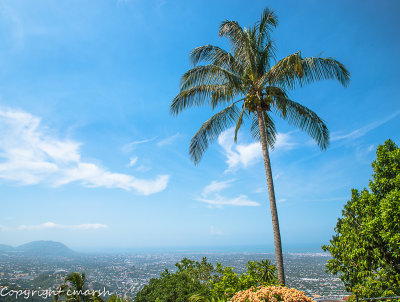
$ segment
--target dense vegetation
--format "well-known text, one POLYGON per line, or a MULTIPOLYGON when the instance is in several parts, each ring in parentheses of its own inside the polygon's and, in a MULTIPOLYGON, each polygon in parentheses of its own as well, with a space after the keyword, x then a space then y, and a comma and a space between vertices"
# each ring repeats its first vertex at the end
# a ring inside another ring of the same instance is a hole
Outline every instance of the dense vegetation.
POLYGON ((177 269, 173 274, 167 270, 160 275, 160 278, 150 280, 149 284, 144 287, 136 296, 135 302, 154 302, 158 301, 169 302, 178 302, 197 301, 228 301, 238 291, 262 285, 277 284, 276 268, 268 260, 248 262, 246 273, 240 274, 235 273, 232 267, 225 267, 218 263, 214 266, 204 258, 200 262, 185 258, 175 265, 177 269))
POLYGON ((371 297, 400 295, 400 149, 392 140, 387 140, 384 145, 380 145, 377 149, 377 158, 372 164, 374 172, 369 184, 369 190, 364 188, 361 192, 353 188, 351 199, 345 206, 335 228, 335 233, 329 245, 322 246, 324 250, 330 252, 334 258, 327 263, 327 269, 334 274, 338 274, 348 290, 360 297, 371 297))

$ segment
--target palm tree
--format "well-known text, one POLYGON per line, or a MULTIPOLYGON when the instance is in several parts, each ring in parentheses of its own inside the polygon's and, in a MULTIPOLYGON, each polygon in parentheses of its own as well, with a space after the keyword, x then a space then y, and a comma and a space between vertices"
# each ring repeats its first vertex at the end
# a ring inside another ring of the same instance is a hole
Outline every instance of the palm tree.
POLYGON ((237 133, 246 118, 252 118, 250 130, 254 138, 258 139, 261 143, 266 174, 273 229, 276 260, 279 282, 285 283, 280 234, 269 152, 274 146, 277 132, 272 118, 273 114, 281 118, 310 135, 322 150, 326 149, 329 143, 329 132, 323 120, 315 113, 306 107, 289 99, 287 91, 315 81, 326 79, 337 79, 344 87, 349 83, 350 75, 344 66, 333 58, 307 57, 303 58, 299 52, 289 55, 272 66, 272 62, 275 58, 275 47, 270 35, 272 31, 278 24, 277 18, 273 11, 265 8, 260 19, 253 27, 243 28, 235 21, 224 20, 220 26, 219 36, 228 38, 231 44, 231 52, 226 51, 217 46, 207 45, 195 48, 190 55, 194 67, 185 73, 181 79, 180 92, 173 100, 170 107, 170 111, 173 115, 177 115, 183 110, 192 106, 211 105, 212 109, 222 105, 226 107, 206 121, 191 140, 189 151, 192 160, 197 164, 210 143, 216 140, 221 132, 236 124, 234 141, 237 142, 237 133), (207 65, 196 65, 203 60, 207 65))
POLYGON ((97 293, 88 295, 86 292, 87 291, 86 282, 86 276, 85 272, 80 273, 78 272, 74 272, 69 274, 65 277, 64 282, 58 289, 59 294, 54 296, 54 301, 59 301, 60 297, 65 296, 65 300, 62 301, 77 302, 89 301, 92 302, 101 302, 104 300, 99 297, 97 293))
POLYGON ((276 268, 272 263, 270 260, 261 260, 261 262, 258 262, 257 273, 258 271, 259 279, 260 283, 264 284, 268 284, 275 281, 276 279, 276 268))

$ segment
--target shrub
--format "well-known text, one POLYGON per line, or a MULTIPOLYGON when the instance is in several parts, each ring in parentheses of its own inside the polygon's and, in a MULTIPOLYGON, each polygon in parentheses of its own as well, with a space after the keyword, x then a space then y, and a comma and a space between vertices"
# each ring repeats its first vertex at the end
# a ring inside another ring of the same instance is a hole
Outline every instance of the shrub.
POLYGON ((233 297, 231 301, 234 302, 276 302, 280 301, 289 302, 313 302, 313 300, 307 296, 302 292, 293 288, 289 288, 280 286, 266 286, 264 287, 258 287, 257 289, 251 288, 247 290, 237 292, 233 297))

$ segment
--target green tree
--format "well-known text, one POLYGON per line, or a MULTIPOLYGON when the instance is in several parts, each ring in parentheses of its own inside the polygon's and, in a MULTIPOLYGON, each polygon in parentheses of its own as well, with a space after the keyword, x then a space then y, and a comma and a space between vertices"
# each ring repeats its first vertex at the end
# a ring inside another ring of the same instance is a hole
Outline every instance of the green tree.
POLYGON ((324 79, 336 79, 344 86, 348 84, 350 75, 344 66, 332 58, 324 58, 316 57, 302 58, 300 51, 292 54, 272 65, 275 55, 275 48, 270 34, 279 22, 273 11, 265 8, 260 19, 253 27, 243 28, 235 21, 226 20, 220 25, 219 36, 228 38, 231 43, 231 52, 226 51, 217 46, 207 45, 196 48, 190 53, 191 60, 195 67, 186 72, 182 77, 180 91, 171 103, 170 112, 175 115, 187 108, 194 106, 210 105, 214 109, 219 106, 225 107, 202 125, 191 141, 189 151, 192 160, 197 164, 210 143, 214 141, 220 133, 232 125, 236 124, 234 139, 236 143, 238 131, 248 117, 252 119, 250 130, 254 138, 261 141, 262 150, 266 174, 272 220, 277 269, 280 282, 285 283, 281 243, 278 218, 269 153, 269 148, 274 148, 276 129, 272 117, 272 113, 309 134, 317 143, 321 149, 325 149, 329 142, 329 133, 324 121, 308 108, 289 99, 287 91, 296 87, 324 79), (196 65, 201 62, 207 62, 207 65, 196 65), (243 106, 238 106, 241 101, 243 106))
POLYGON ((170 274, 172 273, 165 274, 159 278, 154 278, 150 280, 149 284, 144 286, 144 288, 135 296, 135 302, 154 302, 158 301, 167 302, 187 302, 190 297, 195 293, 200 293, 207 296, 209 295, 209 291, 206 285, 201 284, 199 280, 194 279, 188 274, 184 272, 177 272, 170 274))
POLYGON ((266 285, 276 285, 277 277, 276 267, 274 266, 270 260, 261 260, 260 262, 256 261, 249 261, 247 267, 247 274, 252 277, 256 279, 258 283, 257 286, 266 285))
POLYGON ((113 295, 106 301, 109 302, 133 302, 133 300, 130 300, 128 296, 128 298, 123 298, 118 296, 114 294, 115 295, 113 295))
POLYGON ((135 302, 187 302, 192 295, 196 293, 202 296, 210 296, 210 291, 208 283, 211 279, 214 268, 212 264, 208 263, 206 258, 204 257, 201 262, 191 260, 187 258, 184 258, 179 262, 175 264, 177 271, 171 274, 167 269, 160 275, 160 278, 154 278, 150 280, 149 284, 144 286, 144 288, 135 296, 135 302))
POLYGON ((369 184, 369 191, 365 188, 360 192, 353 188, 351 199, 345 206, 335 228, 335 233, 329 245, 322 246, 323 250, 329 251, 333 258, 327 262, 327 268, 331 273, 339 275, 348 290, 362 297, 370 297, 400 295, 400 150, 393 141, 387 140, 384 145, 377 146, 377 159, 372 163, 374 172, 369 184))
POLYGON ((80 273, 78 272, 74 272, 67 275, 64 280, 64 283, 58 288, 59 294, 54 296, 54 301, 82 302, 103 302, 103 298, 99 297, 98 293, 94 293, 87 288, 86 280, 86 276, 85 272, 80 273))
POLYGON ((276 276, 268 282, 259 281, 262 275, 260 270, 266 262, 248 262, 248 272, 240 275, 236 273, 232 267, 225 267, 219 263, 214 266, 204 257, 200 262, 185 258, 175 265, 178 271, 171 273, 167 270, 160 274, 160 278, 151 279, 149 284, 144 287, 136 296, 135 302, 157 302, 157 298, 160 302, 187 301, 210 301, 214 302, 227 301, 233 296, 235 292, 264 284, 275 284, 278 282, 276 276))

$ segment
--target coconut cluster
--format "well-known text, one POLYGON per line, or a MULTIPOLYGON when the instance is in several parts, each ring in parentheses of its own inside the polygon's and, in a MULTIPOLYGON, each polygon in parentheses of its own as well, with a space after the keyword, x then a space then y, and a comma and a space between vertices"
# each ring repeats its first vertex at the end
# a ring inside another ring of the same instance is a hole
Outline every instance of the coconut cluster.
POLYGON ((257 105, 260 104, 263 111, 270 111, 270 108, 271 104, 273 101, 271 97, 265 97, 267 98, 261 97, 261 100, 257 95, 248 93, 244 102, 244 105, 246 109, 250 112, 255 112, 257 109, 257 105))

